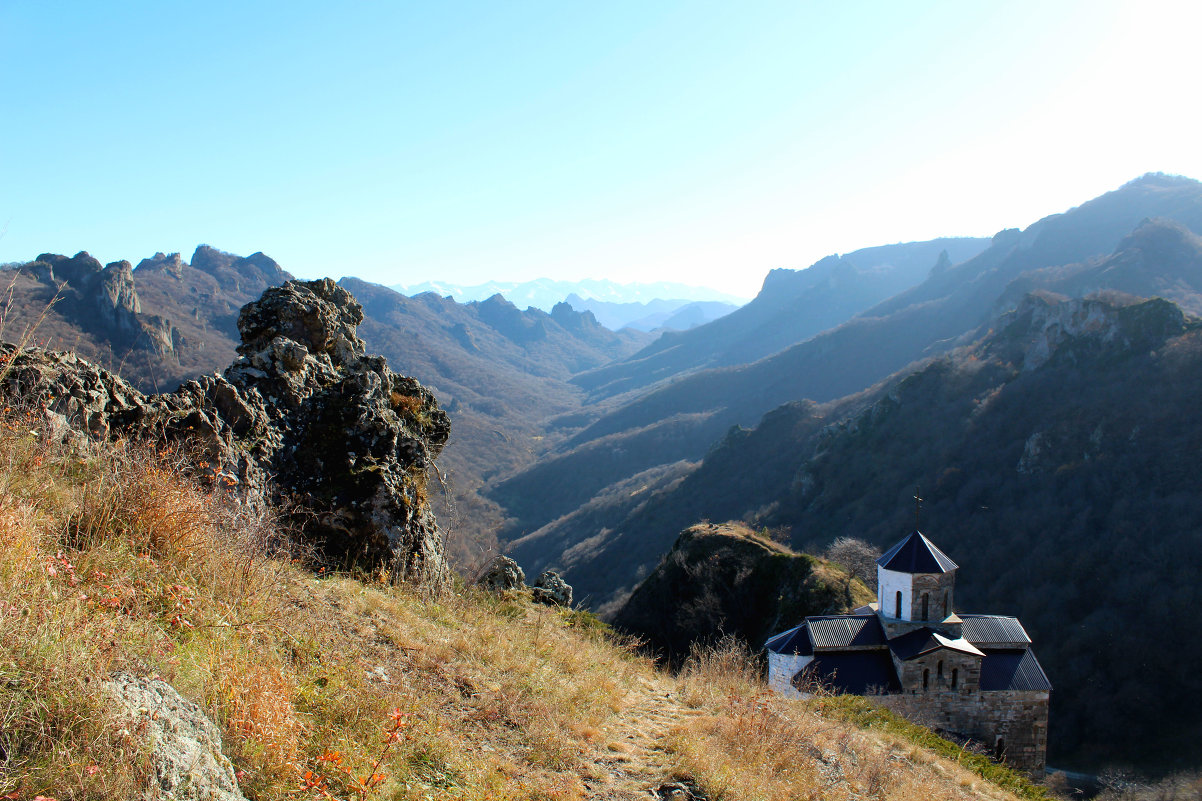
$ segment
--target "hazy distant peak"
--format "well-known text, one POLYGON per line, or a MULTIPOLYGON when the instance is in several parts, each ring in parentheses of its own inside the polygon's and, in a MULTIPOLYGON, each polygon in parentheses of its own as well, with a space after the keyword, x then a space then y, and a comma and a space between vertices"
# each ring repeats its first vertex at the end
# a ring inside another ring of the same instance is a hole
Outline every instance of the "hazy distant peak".
POLYGON ((496 292, 480 302, 481 307, 511 309, 517 310, 517 306, 506 298, 500 292, 496 292))
POLYGON ((582 300, 612 303, 647 303, 657 300, 671 299, 685 302, 702 301, 718 301, 740 306, 747 300, 714 289, 669 282, 635 283, 620 283, 604 279, 584 279, 577 281, 558 280, 545 277, 523 282, 492 281, 476 285, 464 285, 441 281, 430 281, 406 285, 394 285, 392 289, 409 296, 431 291, 443 296, 449 296, 461 303, 480 301, 499 293, 520 308, 532 306, 549 312, 556 304, 569 299, 572 294, 582 300))
POLYGON ((1144 218, 1136 228, 1121 241, 1116 248, 1116 252, 1136 247, 1144 249, 1150 246, 1162 247, 1168 243, 1179 244, 1189 243, 1193 248, 1198 248, 1199 238, 1186 227, 1177 221, 1166 218, 1158 217, 1156 218, 1144 218))
POLYGON ((1133 187, 1175 187, 1200 184, 1197 180, 1185 176, 1161 172, 1148 172, 1130 181, 1122 186, 1120 190, 1133 187))

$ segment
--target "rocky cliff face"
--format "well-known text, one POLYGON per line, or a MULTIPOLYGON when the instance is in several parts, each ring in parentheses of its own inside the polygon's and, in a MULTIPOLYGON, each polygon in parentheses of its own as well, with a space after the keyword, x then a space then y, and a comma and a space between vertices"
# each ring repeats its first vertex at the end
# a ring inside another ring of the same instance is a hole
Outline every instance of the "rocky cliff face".
POLYGON ((72 355, 34 350, 19 352, 6 344, 0 393, 35 405, 45 416, 49 430, 68 437, 80 431, 99 437, 154 437, 187 444, 203 461, 203 478, 252 502, 267 498, 283 503, 300 535, 333 560, 369 565, 389 564, 396 578, 437 586, 449 577, 440 533, 426 499, 426 473, 449 436, 451 424, 431 393, 413 379, 391 373, 383 358, 368 356, 355 330, 363 318, 360 306, 348 292, 328 279, 275 286, 242 309, 238 324, 242 340, 238 360, 223 373, 187 382, 172 394, 144 395, 117 376, 72 355))
POLYGON ((1157 298, 1140 302, 1133 298, 1097 296, 1085 298, 1069 299, 1045 293, 1033 293, 1026 296, 1014 311, 1001 316, 995 325, 1001 334, 986 341, 981 348, 982 355, 1000 357, 1028 371, 1037 369, 1054 358, 1076 361, 1106 353, 1112 356, 1151 349, 1186 330, 1186 318, 1180 308, 1169 301, 1157 298))
POLYGON ((172 354, 178 335, 168 320, 160 316, 143 314, 135 284, 132 265, 127 261, 114 262, 102 267, 100 262, 84 251, 72 257, 46 253, 21 269, 56 290, 57 301, 72 306, 77 318, 88 323, 87 327, 120 345, 151 351, 160 356, 172 354))

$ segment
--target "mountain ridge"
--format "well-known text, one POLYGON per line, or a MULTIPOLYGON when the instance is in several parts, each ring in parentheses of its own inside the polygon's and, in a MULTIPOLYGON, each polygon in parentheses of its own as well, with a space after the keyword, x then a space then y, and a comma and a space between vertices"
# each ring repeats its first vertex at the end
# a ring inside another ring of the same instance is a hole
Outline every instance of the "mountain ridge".
MULTIPOLYGON (((840 325, 757 361, 689 372, 649 391, 615 398, 616 403, 530 470, 496 485, 491 496, 504 506, 520 511, 503 535, 510 541, 524 538, 603 491, 606 485, 660 465, 696 460, 732 426, 754 426, 763 414, 783 403, 804 398, 825 402, 857 393, 912 363, 953 349, 999 312, 998 302, 1011 282, 1027 271, 1116 256, 1112 251, 1147 218, 1175 211, 1177 224, 1195 233, 1202 230, 1202 183, 1188 179, 1149 174, 1063 214, 1045 217, 1022 232, 1006 231, 996 235, 987 249, 964 263, 933 272, 922 284, 868 310, 840 325), (561 475, 580 475, 580 481, 567 492, 543 493, 542 488, 563 482, 561 475), (584 467, 608 451, 623 462, 601 471, 584 467), (1056 239, 1057 232, 1066 232, 1064 241, 1056 239)), ((708 328, 719 330, 755 304, 687 334, 697 336, 708 328)), ((1202 291, 1202 279, 1177 296, 1202 291)), ((674 336, 669 334, 652 344, 654 348, 674 336)))

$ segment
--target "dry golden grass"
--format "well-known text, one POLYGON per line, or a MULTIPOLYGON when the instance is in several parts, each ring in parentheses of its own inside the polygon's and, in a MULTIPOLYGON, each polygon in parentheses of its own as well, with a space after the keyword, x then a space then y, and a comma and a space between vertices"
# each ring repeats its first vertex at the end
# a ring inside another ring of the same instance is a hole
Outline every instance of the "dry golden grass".
POLYGON ((680 678, 684 702, 704 712, 675 731, 668 745, 678 758, 678 771, 691 776, 713 798, 778 800, 793 799, 889 799, 895 801, 967 798, 1014 798, 956 764, 899 738, 859 729, 844 722, 816 714, 809 702, 784 699, 765 688, 758 662, 735 641, 726 639, 712 648, 693 652, 683 667, 680 678))
POLYGON ((1005 797, 921 751, 814 715, 802 706, 766 695, 753 662, 729 647, 697 655, 679 679, 658 671, 582 614, 535 605, 524 595, 494 598, 465 589, 435 599, 378 580, 316 574, 290 559, 271 555, 272 521, 185 480, 180 454, 129 447, 45 443, 37 408, 0 414, 0 747, 0 798, 121 799, 139 796, 151 765, 147 746, 125 730, 102 686, 115 670, 160 676, 217 721, 244 793, 255 799, 313 798, 610 799, 634 797, 670 777, 687 777, 714 799, 1005 797))

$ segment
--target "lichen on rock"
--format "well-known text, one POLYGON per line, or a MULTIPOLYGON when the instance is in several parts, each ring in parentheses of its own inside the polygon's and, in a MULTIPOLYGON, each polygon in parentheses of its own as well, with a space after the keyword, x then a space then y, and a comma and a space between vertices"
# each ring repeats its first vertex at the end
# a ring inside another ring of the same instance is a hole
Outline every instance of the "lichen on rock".
POLYGON ((557 572, 548 570, 542 572, 531 587, 532 597, 535 601, 549 605, 571 608, 573 599, 573 588, 557 572))
POLYGON ((168 801, 247 801, 239 789, 233 765, 223 752, 221 734, 216 724, 195 704, 185 699, 172 687, 160 679, 117 673, 104 686, 114 701, 118 720, 123 720, 131 736, 144 740, 150 749, 153 772, 143 795, 144 799, 164 799, 168 801))
POLYGON ((500 555, 493 559, 478 580, 478 584, 483 588, 491 592, 498 593, 525 589, 525 574, 521 567, 511 558, 500 555))

